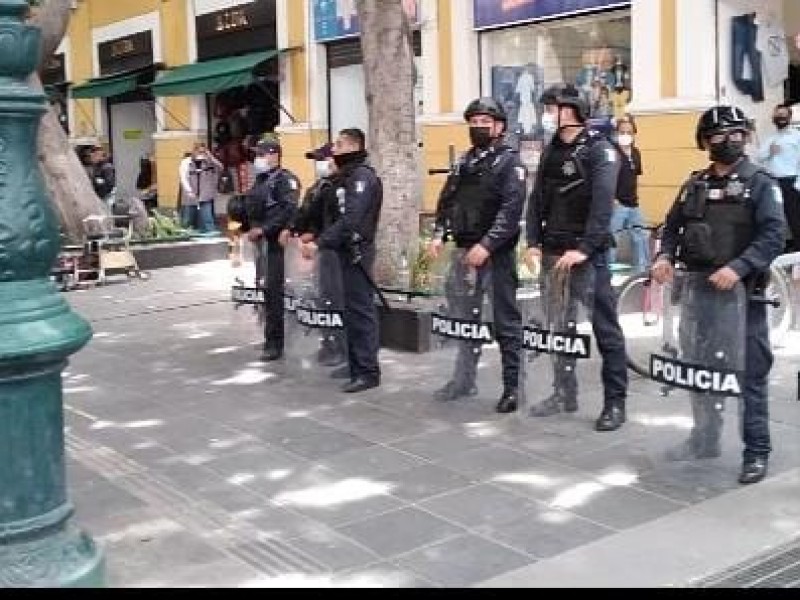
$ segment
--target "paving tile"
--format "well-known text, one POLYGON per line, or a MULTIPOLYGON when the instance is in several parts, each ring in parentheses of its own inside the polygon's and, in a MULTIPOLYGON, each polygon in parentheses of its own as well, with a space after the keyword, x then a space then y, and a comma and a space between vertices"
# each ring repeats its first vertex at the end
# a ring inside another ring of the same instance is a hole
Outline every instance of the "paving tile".
POLYGON ((428 588, 435 587, 432 583, 412 572, 402 568, 390 562, 386 561, 333 575, 331 582, 334 587, 359 588, 428 588))
POLYGON ((395 562, 402 567, 409 569, 436 584, 447 587, 467 587, 533 563, 535 559, 503 546, 495 544, 481 537, 473 535, 462 535, 416 551, 399 558, 395 562))
POLYGON ((226 559, 225 555, 219 550, 209 545, 199 536, 187 531, 177 531, 169 530, 162 534, 155 530, 145 537, 129 538, 106 543, 104 548, 107 564, 108 579, 116 586, 127 586, 151 579, 169 581, 175 569, 190 566, 197 568, 208 567, 226 559))
POLYGON ((540 505, 538 510, 530 512, 518 519, 500 524, 488 524, 475 527, 476 532, 487 538, 541 559, 550 558, 577 547, 587 544, 614 533, 612 529, 606 528, 568 512, 555 510, 540 505))
POLYGON ((629 488, 608 486, 595 481, 588 481, 572 487, 562 490, 552 498, 548 505, 552 508, 560 508, 584 517, 604 526, 618 530, 629 528, 683 509, 686 505, 663 497, 629 488))
POLYGON ((457 455, 448 456, 438 461, 437 464, 477 479, 485 480, 497 477, 503 474, 530 470, 534 466, 542 464, 540 460, 530 455, 507 448, 498 446, 483 446, 457 455))
POLYGON ((475 481, 465 476, 435 464, 423 464, 416 467, 381 477, 380 480, 389 483, 392 487, 391 494, 410 502, 417 502, 427 498, 472 485, 475 481))
POLYGON ((313 532, 304 534, 288 541, 287 544, 301 553, 326 566, 330 571, 340 571, 354 568, 377 562, 380 558, 375 554, 352 540, 328 528, 320 528, 313 532))
POLYGON ((379 555, 386 558, 409 552, 417 548, 431 544, 462 533, 463 529, 416 508, 407 508, 359 521, 337 529, 343 534, 357 541, 379 555))
POLYGON ((423 464, 422 459, 384 446, 372 446, 365 448, 358 448, 321 461, 321 464, 337 472, 350 477, 378 478, 404 471, 413 467, 423 464))
POLYGON ((486 443, 481 438, 465 436, 462 432, 448 431, 418 435, 393 442, 387 445, 430 461, 438 461, 447 457, 458 456, 471 450, 484 447, 486 443))
POLYGON ((516 520, 537 509, 539 505, 534 501, 517 494, 502 490, 489 484, 480 484, 450 493, 442 495, 419 504, 420 507, 436 515, 461 525, 466 528, 473 528, 485 525, 497 525, 516 520))
POLYGON ((170 570, 161 577, 146 577, 142 580, 127 586, 133 588, 235 588, 260 576, 259 570, 233 559, 229 559, 205 565, 170 570))

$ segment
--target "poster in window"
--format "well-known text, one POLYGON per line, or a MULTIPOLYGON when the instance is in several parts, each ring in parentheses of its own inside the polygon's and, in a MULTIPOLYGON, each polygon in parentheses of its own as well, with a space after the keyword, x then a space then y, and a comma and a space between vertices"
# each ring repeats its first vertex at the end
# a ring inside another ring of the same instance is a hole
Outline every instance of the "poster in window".
POLYGON ((499 26, 514 23, 554 17, 619 7, 630 6, 631 1, 609 0, 474 0, 475 27, 479 29, 499 26))
MULTIPOLYGON (((313 13, 315 37, 317 42, 322 42, 360 35, 360 24, 357 12, 356 0, 310 0, 313 13)), ((403 7, 411 23, 418 24, 420 19, 420 13, 419 0, 402 0, 403 7)))

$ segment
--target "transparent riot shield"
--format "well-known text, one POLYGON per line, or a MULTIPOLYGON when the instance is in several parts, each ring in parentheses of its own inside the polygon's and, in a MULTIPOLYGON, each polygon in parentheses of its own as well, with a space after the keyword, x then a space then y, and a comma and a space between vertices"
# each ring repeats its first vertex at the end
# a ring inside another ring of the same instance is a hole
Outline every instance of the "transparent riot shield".
MULTIPOLYGON (((436 291, 436 301, 431 318, 432 349, 429 367, 436 386, 434 398, 441 401, 446 401, 475 396, 478 392, 478 369, 485 347, 494 343, 493 313, 491 307, 492 268, 490 262, 480 269, 469 267, 465 261, 467 250, 454 248, 448 250, 441 259, 444 263, 442 284, 436 291)), ((499 369, 491 369, 499 380, 499 369)))
POLYGON ((241 247, 239 263, 234 269, 234 282, 231 289, 231 300, 237 310, 243 307, 251 307, 257 317, 258 323, 263 324, 265 316, 265 296, 267 261, 266 243, 262 241, 251 243, 245 240, 240 240, 241 247))
POLYGON ((594 301, 594 268, 589 262, 566 271, 554 268, 560 257, 546 254, 542 259, 540 275, 523 288, 519 295, 523 319, 523 362, 520 416, 546 416, 564 411, 573 412, 577 409, 578 385, 578 365, 593 357, 591 318, 594 301))
POLYGON ((718 456, 725 399, 741 397, 743 388, 747 308, 749 300, 745 287, 740 283, 731 291, 720 291, 709 282, 710 273, 677 270, 673 282, 663 286, 663 297, 661 304, 664 308, 661 348, 650 356, 649 378, 659 386, 661 395, 691 400, 693 427, 689 439, 668 453, 676 460, 686 460, 718 456))
POLYGON ((341 268, 337 253, 325 250, 319 251, 312 260, 302 257, 299 241, 292 239, 285 251, 284 325, 285 331, 284 353, 286 361, 287 374, 299 377, 328 376, 327 368, 346 363, 346 347, 344 333, 344 298, 341 268))

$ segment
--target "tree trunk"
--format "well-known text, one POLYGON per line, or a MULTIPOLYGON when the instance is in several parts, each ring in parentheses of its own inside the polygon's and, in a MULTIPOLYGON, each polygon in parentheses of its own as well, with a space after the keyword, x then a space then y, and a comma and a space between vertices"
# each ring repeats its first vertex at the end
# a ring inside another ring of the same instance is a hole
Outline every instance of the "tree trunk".
MULTIPOLYGON (((53 206, 60 219, 62 231, 71 242, 80 242, 84 232, 82 220, 90 215, 107 214, 105 206, 95 193, 91 182, 70 143, 67 135, 60 124, 54 107, 50 107, 41 122, 38 141, 38 158, 53 206)), ((70 16, 71 0, 43 0, 31 9, 31 23, 42 30, 40 68, 55 51, 65 34, 70 16)), ((34 74, 29 83, 36 89, 43 90, 39 76, 34 74)))
POLYGON ((410 24, 404 8, 404 0, 357 0, 357 8, 362 30, 361 41, 370 127, 368 142, 372 162, 383 182, 384 200, 379 231, 376 279, 383 284, 407 283, 399 281, 401 257, 405 252, 409 265, 416 254, 419 231, 419 209, 422 190, 416 128, 416 111, 414 96, 416 76, 410 24))

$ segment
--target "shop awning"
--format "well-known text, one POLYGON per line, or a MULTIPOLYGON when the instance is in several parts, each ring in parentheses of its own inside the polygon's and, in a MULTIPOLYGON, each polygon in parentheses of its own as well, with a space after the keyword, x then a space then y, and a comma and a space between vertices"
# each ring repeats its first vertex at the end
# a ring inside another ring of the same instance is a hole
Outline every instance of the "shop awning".
POLYGON ((110 76, 91 79, 83 83, 72 88, 72 98, 79 99, 106 98, 123 94, 136 90, 138 86, 138 81, 141 71, 137 71, 118 75, 110 76))
POLYGON ((175 96, 186 96, 210 94, 220 92, 227 89, 250 84, 255 80, 256 76, 254 72, 258 65, 281 54, 285 50, 270 50, 234 57, 229 57, 181 66, 162 73, 151 86, 152 92, 156 97, 175 96))

